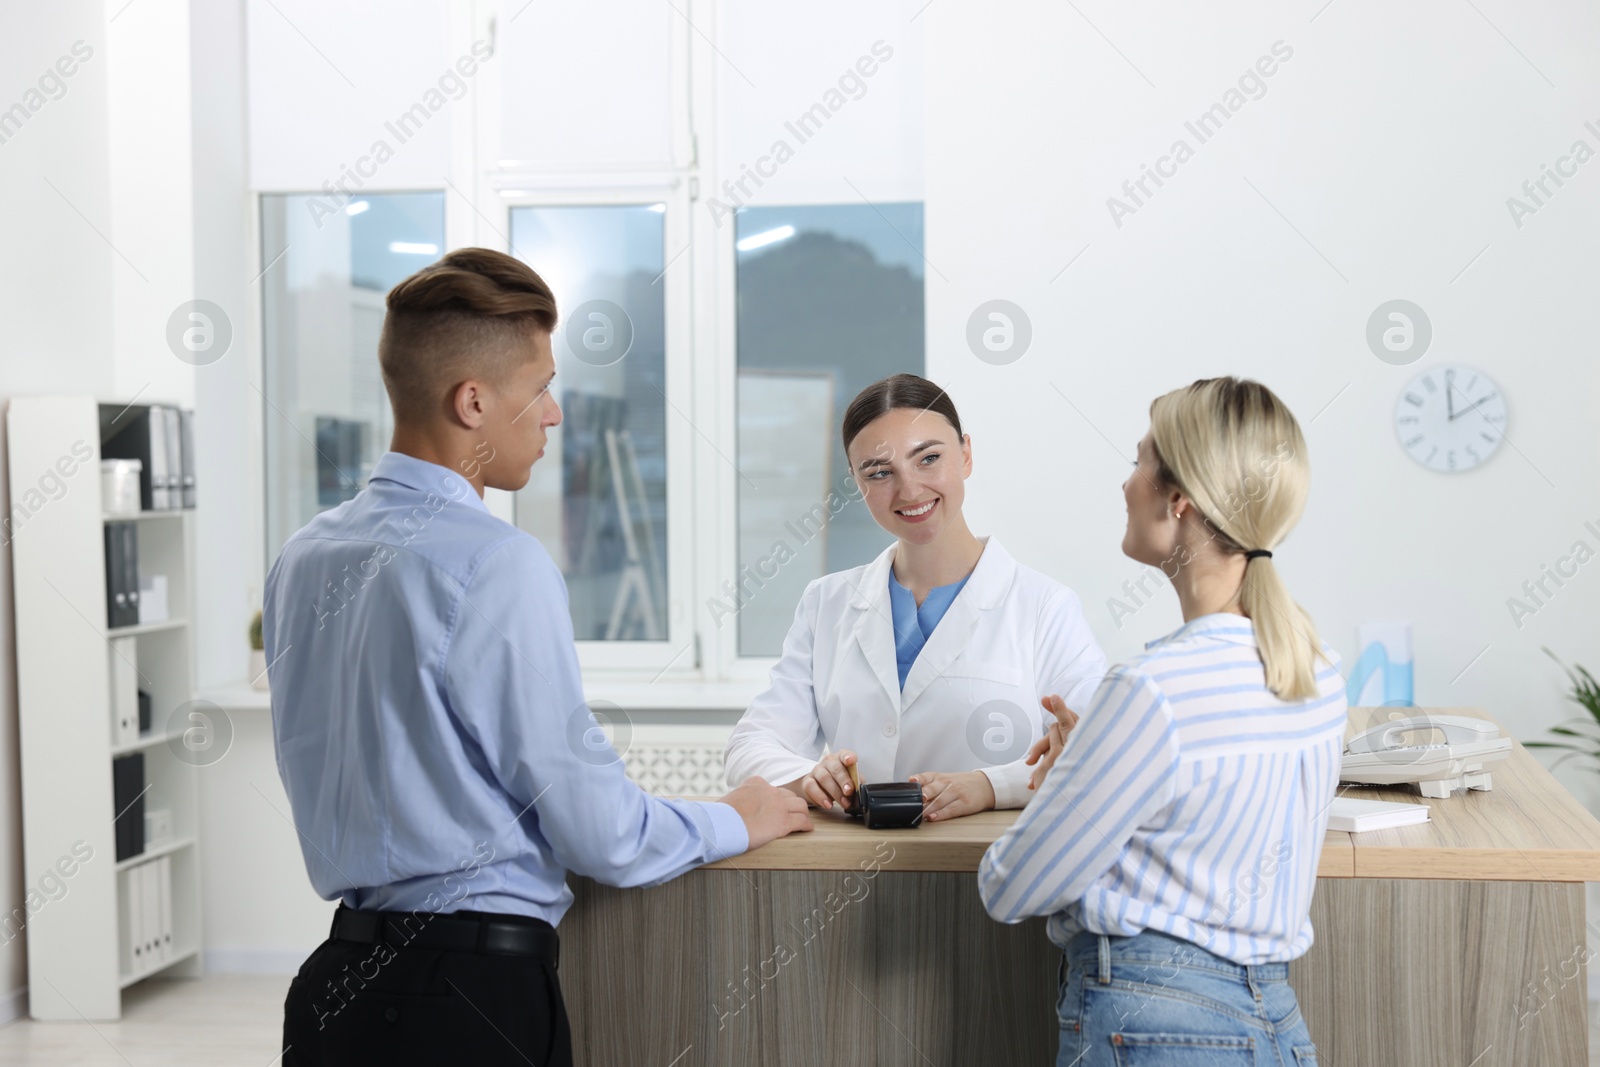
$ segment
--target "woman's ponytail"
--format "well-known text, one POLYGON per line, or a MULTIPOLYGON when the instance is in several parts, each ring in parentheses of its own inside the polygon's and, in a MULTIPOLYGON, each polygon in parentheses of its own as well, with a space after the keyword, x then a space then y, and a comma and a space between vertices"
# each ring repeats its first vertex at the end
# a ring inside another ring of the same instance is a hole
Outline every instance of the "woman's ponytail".
POLYGON ((1309 489, 1309 464, 1303 437, 1293 414, 1265 385, 1229 377, 1201 380, 1160 397, 1151 405, 1151 433, 1163 479, 1192 499, 1219 549, 1230 554, 1248 554, 1239 607, 1252 621, 1269 689, 1286 702, 1317 695, 1315 660, 1321 653, 1321 640, 1309 615, 1293 600, 1270 553, 1299 520, 1309 489))

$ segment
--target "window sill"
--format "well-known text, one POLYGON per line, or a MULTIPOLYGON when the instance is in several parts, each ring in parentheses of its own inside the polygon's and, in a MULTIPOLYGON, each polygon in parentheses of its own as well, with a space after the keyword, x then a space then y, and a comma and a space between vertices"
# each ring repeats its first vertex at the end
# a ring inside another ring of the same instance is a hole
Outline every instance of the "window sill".
MULTIPOLYGON (((646 680, 614 680, 604 677, 585 676, 584 682, 586 697, 592 702, 605 702, 629 712, 708 713, 705 717, 732 723, 767 685, 765 681, 752 679, 715 682, 662 680, 653 683, 646 680)), ((270 693, 252 689, 245 680, 201 691, 199 697, 227 710, 270 710, 270 693)))
POLYGON ((698 680, 667 680, 655 681, 618 679, 614 677, 585 675, 584 682, 586 696, 591 702, 606 701, 628 711, 696 711, 732 713, 736 718, 767 685, 763 680, 702 681, 698 680))

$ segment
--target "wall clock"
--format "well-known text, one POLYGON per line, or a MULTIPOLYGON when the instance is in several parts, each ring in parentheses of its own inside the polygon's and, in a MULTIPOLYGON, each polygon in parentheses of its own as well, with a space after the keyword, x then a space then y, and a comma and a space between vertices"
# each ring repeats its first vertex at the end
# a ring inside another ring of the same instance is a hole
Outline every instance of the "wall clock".
POLYGON ((1431 470, 1448 474, 1469 471, 1487 460, 1500 445, 1507 427, 1506 401, 1498 385, 1484 373, 1463 365, 1437 365, 1417 375, 1403 390, 1395 406, 1395 426, 1402 448, 1418 463, 1431 470))

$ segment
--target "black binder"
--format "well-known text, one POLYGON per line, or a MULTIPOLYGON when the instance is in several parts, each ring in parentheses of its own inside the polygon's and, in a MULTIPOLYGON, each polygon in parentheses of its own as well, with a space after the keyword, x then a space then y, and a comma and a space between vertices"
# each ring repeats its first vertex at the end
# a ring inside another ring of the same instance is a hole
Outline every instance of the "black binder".
POLYGON ((101 455, 103 459, 137 459, 141 460, 140 483, 141 508, 146 511, 165 506, 164 500, 158 504, 155 489, 161 489, 160 497, 165 497, 166 476, 164 428, 153 418, 150 407, 100 405, 101 455), (163 435, 154 441, 156 451, 152 451, 153 433, 163 435), (153 470, 156 460, 161 460, 161 471, 153 470))
POLYGON ((113 629, 136 625, 139 621, 139 596, 137 526, 131 522, 107 522, 104 527, 106 564, 107 626, 113 629))
POLYGON ((115 853, 118 862, 143 853, 145 846, 144 830, 145 826, 144 813, 145 803, 144 754, 139 752, 113 760, 114 831, 115 853))
POLYGON ((137 538, 138 525, 132 521, 118 524, 122 527, 124 579, 127 583, 127 600, 129 607, 129 621, 127 625, 137 625, 140 621, 140 593, 139 556, 137 538))

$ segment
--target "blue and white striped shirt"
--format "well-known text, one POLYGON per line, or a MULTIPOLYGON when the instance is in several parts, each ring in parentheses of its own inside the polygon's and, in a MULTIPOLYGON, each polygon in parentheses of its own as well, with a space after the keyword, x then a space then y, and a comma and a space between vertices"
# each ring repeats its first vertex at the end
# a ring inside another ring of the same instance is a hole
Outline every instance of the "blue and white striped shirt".
POLYGON ((987 850, 979 870, 980 894, 991 916, 1007 923, 1048 914, 1050 938, 1062 947, 1080 930, 1128 937, 1148 928, 1190 941, 1240 965, 1287 961, 1301 956, 1313 942, 1309 910, 1331 802, 1335 795, 1347 718, 1347 701, 1337 653, 1324 642, 1316 676, 1319 696, 1287 703, 1268 690, 1251 619, 1219 612, 1198 617, 1146 646, 1146 652, 1110 670, 1037 794, 1008 831, 987 850))

